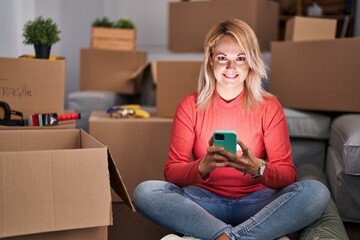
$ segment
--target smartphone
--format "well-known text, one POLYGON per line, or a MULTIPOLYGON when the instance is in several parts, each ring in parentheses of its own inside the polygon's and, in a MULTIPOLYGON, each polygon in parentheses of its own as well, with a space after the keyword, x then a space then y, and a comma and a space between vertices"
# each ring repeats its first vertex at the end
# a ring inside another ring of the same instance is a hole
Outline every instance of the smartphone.
POLYGON ((213 138, 214 146, 222 146, 226 149, 225 150, 231 153, 236 154, 237 150, 237 138, 236 133, 235 131, 223 130, 215 130, 213 134, 213 138))

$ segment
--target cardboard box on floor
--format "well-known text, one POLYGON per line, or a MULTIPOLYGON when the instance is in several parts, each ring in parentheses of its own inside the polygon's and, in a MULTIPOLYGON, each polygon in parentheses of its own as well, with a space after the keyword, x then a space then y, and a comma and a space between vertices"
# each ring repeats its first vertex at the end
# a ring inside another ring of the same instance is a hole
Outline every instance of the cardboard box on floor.
POLYGON ((359 58, 355 53, 360 52, 360 38, 346 38, 342 39, 292 42, 273 42, 271 53, 271 72, 269 84, 269 88, 270 92, 276 95, 284 107, 294 108, 306 110, 335 111, 342 112, 360 112, 360 96, 359 92, 360 86, 359 75, 360 77, 359 58))
POLYGON ((278 29, 279 7, 276 2, 264 0, 222 0, 215 1, 212 0, 208 1, 172 2, 168 2, 169 14, 169 31, 168 46, 171 51, 178 52, 202 52, 206 34, 213 26, 225 20, 230 19, 237 18, 247 22, 257 35, 262 50, 270 51, 270 42, 278 40, 278 29))
POLYGON ((140 94, 144 71, 148 65, 146 52, 136 51, 119 51, 113 50, 93 49, 87 48, 89 49, 81 49, 80 54, 80 90, 90 90, 107 91, 130 95, 140 94))
POLYGON ((174 116, 176 108, 182 98, 191 93, 196 91, 198 82, 199 74, 201 69, 202 63, 201 61, 156 61, 152 63, 152 70, 153 80, 156 85, 156 95, 157 117, 167 117, 171 118, 174 116))
MULTIPOLYGON (((144 180, 158 179, 163 180, 163 170, 167 157, 172 126, 172 119, 155 117, 145 118, 121 119, 111 118, 103 111, 93 111, 89 119, 89 133, 101 142, 107 146, 112 153, 119 169, 124 169, 122 175, 131 197, 136 186, 144 180)), ((113 194, 113 201, 117 202, 121 200, 113 194)))
POLYGON ((66 59, 52 60, 20 58, 6 58, 0 57, 0 100, 8 103, 11 109, 22 112, 25 117, 37 113, 55 112, 61 115, 64 111, 65 88, 66 68, 66 59))
POLYGON ((1 202, 0 206, 1 218, 0 238, 19 237, 13 239, 59 239, 63 240, 74 239, 107 239, 107 226, 112 224, 112 214, 110 184, 127 204, 134 210, 126 188, 107 148, 91 136, 82 130, 76 129, 67 129, 65 130, 29 130, 25 131, 9 130, 0 131, 0 172, 1 186, 0 190, 1 202))
POLYGON ((296 16, 286 21, 285 37, 285 41, 295 41, 314 40, 318 40, 335 39, 336 34, 336 30, 337 20, 335 19, 331 19, 308 17, 296 16))

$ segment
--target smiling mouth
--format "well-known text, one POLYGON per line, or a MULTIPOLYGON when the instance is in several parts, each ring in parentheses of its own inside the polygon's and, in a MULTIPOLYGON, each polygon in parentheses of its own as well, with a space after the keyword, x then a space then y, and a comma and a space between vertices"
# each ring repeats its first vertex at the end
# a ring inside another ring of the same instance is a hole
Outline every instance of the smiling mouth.
POLYGON ((234 78, 235 78, 239 75, 237 74, 223 74, 224 77, 233 79, 234 78))

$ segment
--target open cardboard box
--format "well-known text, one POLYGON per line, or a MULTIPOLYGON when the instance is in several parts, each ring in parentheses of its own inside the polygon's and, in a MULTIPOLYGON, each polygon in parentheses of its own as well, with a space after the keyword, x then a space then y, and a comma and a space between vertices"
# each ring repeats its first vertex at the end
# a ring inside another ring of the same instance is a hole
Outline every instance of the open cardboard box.
POLYGON ((29 130, 25 131, 9 130, 0 131, 0 178, 1 182, 0 195, 1 202, 0 206, 1 218, 0 238, 5 238, 17 236, 21 239, 72 239, 70 236, 75 236, 73 239, 107 239, 107 226, 112 224, 112 211, 110 185, 114 190, 131 209, 135 211, 125 186, 108 149, 94 138, 82 130, 76 129, 52 130, 29 130))
POLYGON ((87 49, 81 49, 80 56, 80 90, 83 91, 90 90, 114 92, 122 94, 132 95, 141 93, 144 76, 144 71, 150 65, 147 61, 147 53, 140 51, 125 51, 113 50, 93 49, 89 48, 87 49))
POLYGON ((14 110, 22 112, 25 118, 34 113, 54 112, 60 114, 64 112, 65 85, 66 71, 66 59, 51 60, 24 58, 6 58, 0 57, 0 97, 1 101, 5 102, 14 110))

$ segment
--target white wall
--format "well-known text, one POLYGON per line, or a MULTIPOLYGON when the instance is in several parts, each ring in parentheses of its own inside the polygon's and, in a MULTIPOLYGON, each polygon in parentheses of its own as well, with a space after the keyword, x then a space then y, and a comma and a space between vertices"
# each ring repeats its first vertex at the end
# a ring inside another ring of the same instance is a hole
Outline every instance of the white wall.
MULTIPOLYGON (((67 60, 66 75, 66 96, 71 92, 79 90, 79 54, 81 48, 86 48, 90 46, 90 36, 91 24, 96 18, 106 16, 115 21, 124 17, 132 19, 138 28, 138 37, 137 42, 138 46, 147 45, 166 45, 167 39, 167 6, 168 0, 0 0, 0 57, 17 57, 24 54, 34 54, 33 46, 24 46, 23 41, 22 31, 24 23, 28 20, 33 20, 36 16, 51 17, 58 25, 61 32, 60 36, 61 40, 52 47, 51 55, 56 55, 65 56, 67 60)), ((66 100, 65 107, 67 107, 66 100)))
MULTIPOLYGON (((58 25, 61 31, 61 41, 53 46, 51 55, 56 55, 65 56, 67 60, 66 87, 66 96, 71 92, 79 90, 79 55, 80 49, 89 47, 90 43, 90 37, 91 23, 98 17, 108 16, 113 21, 123 17, 132 19, 136 24, 138 31, 138 36, 137 43, 138 47, 146 45, 154 45, 166 47, 167 43, 168 17, 168 2, 181 0, 0 0, 0 56, 5 57, 17 57, 23 54, 34 54, 33 46, 26 46, 23 44, 22 29, 25 22, 38 16, 51 17, 58 25)), ((355 1, 357 4, 356 9, 357 15, 354 32, 356 36, 360 36, 360 4, 355 1)))

